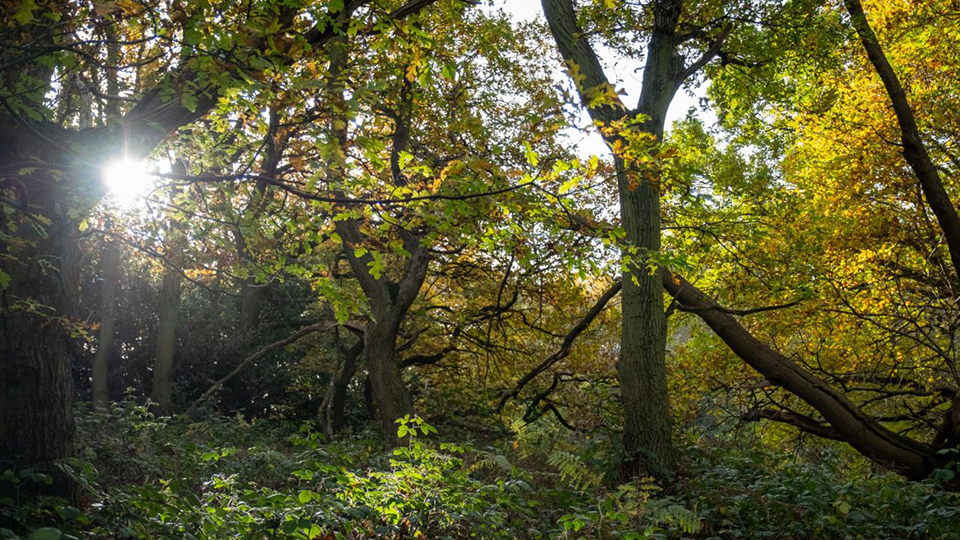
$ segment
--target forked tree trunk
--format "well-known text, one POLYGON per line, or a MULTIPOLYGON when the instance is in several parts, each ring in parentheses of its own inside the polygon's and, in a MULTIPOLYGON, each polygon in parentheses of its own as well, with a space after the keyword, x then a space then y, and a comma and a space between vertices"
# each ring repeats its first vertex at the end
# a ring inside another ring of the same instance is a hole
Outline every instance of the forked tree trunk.
MULTIPOLYGON (((659 277, 649 272, 648 263, 660 250, 660 172, 642 171, 615 152, 621 218, 626 240, 624 256, 627 261, 622 280, 622 327, 618 375, 624 412, 624 472, 630 475, 645 473, 666 481, 672 477, 676 464, 676 453, 672 443, 671 417, 666 381, 666 324, 663 288, 659 277)), ((678 31, 682 0, 656 0, 651 2, 652 22, 640 98, 636 109, 632 110, 615 98, 616 103, 597 106, 593 104, 596 96, 614 94, 598 57, 579 25, 572 0, 542 0, 542 7, 558 49, 571 72, 578 74, 575 81, 583 105, 602 128, 605 140, 613 148, 627 148, 631 143, 619 133, 632 128, 621 123, 640 119, 639 131, 652 136, 655 145, 662 140, 666 115, 674 96, 684 80, 716 53, 710 51, 688 68, 678 50, 681 43, 678 31)))
POLYGON ((342 349, 342 358, 336 370, 331 376, 331 380, 318 411, 318 416, 321 427, 328 440, 333 439, 343 428, 345 424, 345 410, 349 385, 358 370, 360 357, 364 347, 364 342, 362 339, 350 348, 342 349))
POLYGON ((176 347, 176 333, 180 301, 182 276, 177 269, 167 268, 164 273, 159 302, 159 323, 157 335, 156 352, 151 397, 156 412, 161 415, 169 415, 172 410, 172 379, 176 347))
POLYGON ((101 291, 100 307, 101 319, 97 342, 97 349, 94 359, 92 373, 92 388, 94 407, 99 410, 106 410, 109 400, 109 384, 108 380, 110 357, 112 351, 115 334, 116 310, 116 291, 120 276, 120 250, 118 241, 107 241, 102 252, 101 271, 102 286, 101 291))

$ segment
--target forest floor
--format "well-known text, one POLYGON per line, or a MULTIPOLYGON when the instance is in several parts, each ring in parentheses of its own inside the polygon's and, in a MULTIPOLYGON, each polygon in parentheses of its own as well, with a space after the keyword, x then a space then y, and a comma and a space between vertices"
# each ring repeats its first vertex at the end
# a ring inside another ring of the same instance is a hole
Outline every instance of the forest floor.
MULTIPOLYGON (((80 457, 63 466, 81 483, 83 496, 77 506, 55 497, 28 503, 15 497, 0 500, 0 539, 65 540, 72 538, 202 539, 579 539, 762 538, 785 539, 960 539, 960 496, 939 489, 937 479, 914 484, 891 474, 874 472, 842 451, 821 448, 815 457, 773 450, 757 443, 746 446, 716 437, 684 445, 684 475, 666 490, 644 480, 621 484, 601 472, 610 468, 601 438, 579 440, 579 448, 557 442, 577 439, 540 427, 506 441, 455 443, 417 418, 401 427, 407 445, 391 452, 380 450, 375 437, 359 433, 328 444, 311 425, 212 417, 199 421, 157 419, 135 402, 125 402, 106 414, 83 413, 78 416, 80 457)), ((31 482, 46 482, 46 475, 27 470, 5 472, 4 480, 25 492, 31 482)))

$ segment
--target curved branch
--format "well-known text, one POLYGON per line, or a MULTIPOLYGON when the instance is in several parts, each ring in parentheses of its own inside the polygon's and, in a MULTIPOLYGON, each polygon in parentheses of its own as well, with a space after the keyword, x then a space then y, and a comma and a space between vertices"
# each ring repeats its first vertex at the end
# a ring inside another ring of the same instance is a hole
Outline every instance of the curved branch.
POLYGON ((520 379, 514 388, 503 395, 497 407, 497 412, 501 411, 507 402, 518 395, 526 385, 540 374, 568 356, 571 351, 574 342, 581 333, 586 330, 593 321, 603 310, 606 306, 620 291, 623 283, 618 279, 596 302, 593 306, 584 316, 567 334, 559 350, 546 358, 537 366, 520 379))
POLYGON ((339 325, 335 322, 331 321, 324 321, 306 327, 288 337, 270 344, 257 351, 240 362, 240 364, 229 373, 217 381, 206 391, 192 403, 184 414, 189 414, 194 410, 206 399, 218 390, 228 381, 242 371, 245 367, 274 350, 291 344, 308 335, 317 332, 323 332, 331 329, 339 325))

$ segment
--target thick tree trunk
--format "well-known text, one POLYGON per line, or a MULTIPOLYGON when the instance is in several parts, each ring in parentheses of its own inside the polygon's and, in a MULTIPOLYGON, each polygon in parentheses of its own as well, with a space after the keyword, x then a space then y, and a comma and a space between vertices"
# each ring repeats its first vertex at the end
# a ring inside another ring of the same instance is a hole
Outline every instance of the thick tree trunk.
POLYGON ((151 397, 156 412, 161 415, 169 415, 172 410, 172 377, 174 369, 174 361, 176 349, 176 333, 181 291, 182 276, 178 270, 171 268, 167 268, 164 273, 159 302, 159 321, 151 397))
MULTIPOLYGON (((73 383, 70 358, 71 332, 78 328, 74 315, 79 273, 79 251, 74 235, 77 231, 77 222, 65 216, 66 207, 57 203, 70 200, 61 192, 53 179, 39 172, 24 179, 27 191, 19 195, 22 202, 29 203, 29 217, 22 213, 0 213, 0 249, 4 258, 1 269, 8 281, 0 294, 0 397, 0 467, 32 467, 53 473, 56 481, 51 491, 72 499, 76 494, 75 486, 54 471, 52 461, 73 455, 74 420, 72 414, 73 383), (41 223, 37 215, 48 221, 41 223)), ((12 146, 0 139, 0 155, 12 146)))
POLYGON ((120 250, 118 241, 107 241, 104 246, 101 264, 101 276, 102 282, 100 307, 101 319, 97 343, 97 349, 94 359, 92 373, 92 393, 95 408, 99 410, 106 410, 109 400, 109 364, 115 333, 116 311, 116 291, 120 276, 120 250))
POLYGON ((400 324, 387 318, 382 321, 371 322, 367 326, 364 345, 370 383, 377 408, 381 431, 385 443, 389 446, 396 446, 399 442, 397 435, 397 420, 414 413, 412 400, 404 384, 396 352, 400 324))
POLYGON ((349 385, 358 370, 359 359, 364 347, 364 341, 360 340, 356 344, 349 348, 342 349, 342 358, 336 370, 331 376, 331 380, 318 411, 318 416, 321 427, 328 440, 332 440, 343 428, 345 424, 345 414, 346 402, 349 385))
MULTIPOLYGON (((666 376, 666 345, 667 325, 664 311, 663 288, 658 276, 652 275, 642 257, 625 270, 622 279, 622 324, 619 360, 617 366, 624 417, 623 443, 626 454, 623 466, 625 473, 633 475, 643 472, 659 478, 669 478, 675 469, 676 457, 672 442, 672 428, 666 376)), ((641 252, 658 253, 660 248, 660 214, 659 185, 649 181, 642 181, 632 190, 628 182, 620 182, 620 193, 622 224, 630 245, 641 248, 641 252)))

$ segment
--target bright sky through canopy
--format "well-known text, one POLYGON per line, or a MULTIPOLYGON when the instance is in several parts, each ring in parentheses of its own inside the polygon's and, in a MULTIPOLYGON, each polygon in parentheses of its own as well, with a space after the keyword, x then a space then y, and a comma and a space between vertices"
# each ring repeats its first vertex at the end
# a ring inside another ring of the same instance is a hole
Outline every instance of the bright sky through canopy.
MULTIPOLYGON (((624 58, 611 49, 597 44, 597 51, 601 58, 608 76, 617 89, 625 92, 624 101, 630 104, 636 104, 642 84, 643 64, 638 60, 624 58)), ((666 130, 670 131, 673 123, 685 117, 692 107, 697 115, 709 126, 716 122, 716 118, 712 111, 703 111, 699 109, 698 100, 705 96, 705 87, 698 87, 691 90, 683 88, 677 93, 669 109, 666 120, 666 130)), ((531 21, 535 20, 545 25, 540 0, 490 0, 483 5, 487 9, 502 9, 518 22, 531 21)), ((577 151, 582 155, 604 155, 609 151, 598 134, 593 132, 586 136, 582 133, 575 130, 570 130, 570 138, 578 146, 577 151)), ((545 50, 543 54, 543 62, 549 62, 556 67, 557 81, 566 81, 566 76, 562 73, 558 54, 553 50, 545 50)), ((587 126, 591 123, 586 111, 581 111, 580 126, 587 126)))
POLYGON ((132 204, 138 198, 146 195, 151 188, 151 178, 146 169, 146 164, 127 159, 119 159, 106 164, 103 173, 103 181, 109 192, 109 196, 113 198, 122 205, 132 204))

